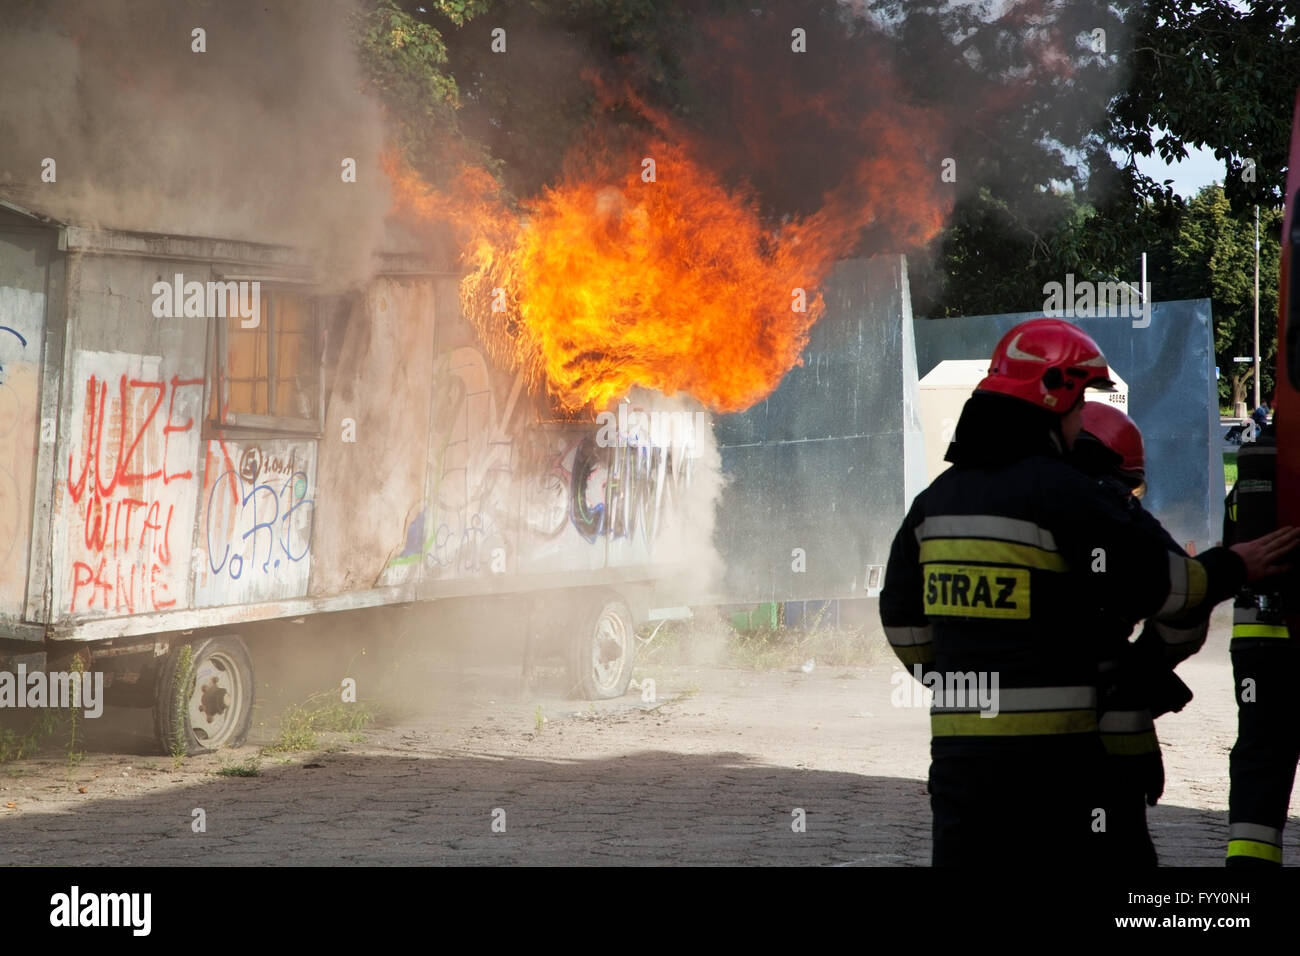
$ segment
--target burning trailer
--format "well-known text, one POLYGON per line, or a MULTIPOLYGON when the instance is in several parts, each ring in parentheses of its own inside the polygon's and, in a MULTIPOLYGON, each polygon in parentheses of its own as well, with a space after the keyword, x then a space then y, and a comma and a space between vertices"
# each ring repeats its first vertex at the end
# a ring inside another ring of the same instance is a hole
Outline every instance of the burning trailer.
POLYGON ((24 198, 0 196, 0 667, 33 673, 79 667, 104 674, 109 703, 153 707, 160 745, 182 738, 190 753, 240 743, 249 729, 254 683, 243 625, 358 608, 450 600, 511 602, 566 658, 573 688, 589 698, 618 697, 630 681, 637 624, 684 601, 673 589, 700 578, 700 552, 709 551, 719 466, 708 417, 696 404, 638 391, 603 416, 561 408, 490 354, 461 310, 461 275, 418 251, 385 251, 361 292, 323 295, 310 261, 292 248, 246 241, 109 229, 43 214, 24 198))

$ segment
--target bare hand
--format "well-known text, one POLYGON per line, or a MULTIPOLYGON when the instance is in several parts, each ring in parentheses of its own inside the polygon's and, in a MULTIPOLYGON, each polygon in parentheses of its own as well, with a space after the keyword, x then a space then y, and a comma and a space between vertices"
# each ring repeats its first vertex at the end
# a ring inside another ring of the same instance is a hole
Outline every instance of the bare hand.
POLYGON ((1231 546, 1231 550, 1241 557, 1247 569, 1247 581, 1253 582, 1289 571, 1292 566, 1288 563, 1279 563, 1287 553, 1300 546, 1300 529, 1293 527, 1285 527, 1250 541, 1231 546))

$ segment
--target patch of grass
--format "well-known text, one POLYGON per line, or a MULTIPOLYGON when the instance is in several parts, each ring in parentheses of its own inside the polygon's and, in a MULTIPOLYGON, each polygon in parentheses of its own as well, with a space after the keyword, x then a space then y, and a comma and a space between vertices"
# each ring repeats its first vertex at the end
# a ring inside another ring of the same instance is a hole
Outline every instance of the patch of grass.
POLYGON ((1238 470, 1237 459, 1237 453, 1233 452, 1231 453, 1225 452, 1223 456, 1225 485, 1229 487, 1237 481, 1238 470))
POLYGON ((373 719, 373 712, 363 703, 343 703, 338 691, 331 689, 311 696, 301 704, 290 706, 281 717, 280 733, 275 741, 263 748, 262 754, 285 753, 315 748, 318 733, 337 732, 355 733, 365 728, 373 719))
POLYGON ((40 710, 34 720, 23 730, 4 728, 0 729, 0 764, 22 759, 34 755, 46 740, 58 730, 63 721, 63 717, 56 709, 40 710))
MULTIPOLYGON (((67 733, 67 762, 69 771, 84 761, 85 753, 78 749, 78 731, 83 715, 83 708, 79 706, 60 707, 51 699, 49 706, 36 711, 31 718, 20 721, 18 727, 11 726, 0 728, 0 764, 23 759, 34 755, 54 737, 67 733)), ((86 666, 79 655, 73 657, 69 669, 84 678, 86 666)), ((11 770, 9 776, 16 776, 11 770)))
POLYGON ((241 762, 237 762, 222 760, 219 767, 215 772, 218 776, 235 777, 255 777, 260 775, 259 757, 254 755, 241 762))
POLYGON ((651 644, 639 651, 637 673, 639 679, 655 676, 656 669, 665 666, 698 664, 727 666, 756 670, 782 670, 798 667, 811 658, 818 667, 862 667, 880 663, 889 657, 887 644, 878 630, 815 626, 809 629, 763 629, 738 632, 728 622, 701 617, 690 621, 672 622, 664 626, 651 644))

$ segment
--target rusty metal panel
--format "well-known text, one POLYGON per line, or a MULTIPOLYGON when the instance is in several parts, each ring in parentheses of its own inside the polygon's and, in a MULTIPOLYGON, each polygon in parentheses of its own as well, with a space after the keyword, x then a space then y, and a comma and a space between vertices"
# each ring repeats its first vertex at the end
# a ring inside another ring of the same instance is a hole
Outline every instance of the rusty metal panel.
POLYGON ((40 435, 41 378, 48 281, 54 242, 52 231, 11 226, 0 220, 0 625, 15 625, 24 617, 33 513, 37 496, 36 469, 40 435))

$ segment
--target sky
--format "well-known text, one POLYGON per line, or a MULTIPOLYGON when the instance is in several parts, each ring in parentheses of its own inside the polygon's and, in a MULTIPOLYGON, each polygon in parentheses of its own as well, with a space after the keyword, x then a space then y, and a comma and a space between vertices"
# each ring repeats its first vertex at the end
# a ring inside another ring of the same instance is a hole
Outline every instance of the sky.
MULTIPOLYGON (((1224 162, 1215 158, 1211 149, 1188 146, 1188 158, 1169 165, 1158 155, 1136 158, 1136 164, 1140 171, 1159 182, 1169 179, 1173 180, 1173 190, 1184 199, 1190 198, 1203 187, 1212 182, 1222 182, 1225 172, 1224 162)), ((1124 161, 1123 153, 1112 154, 1118 163, 1124 161)))

